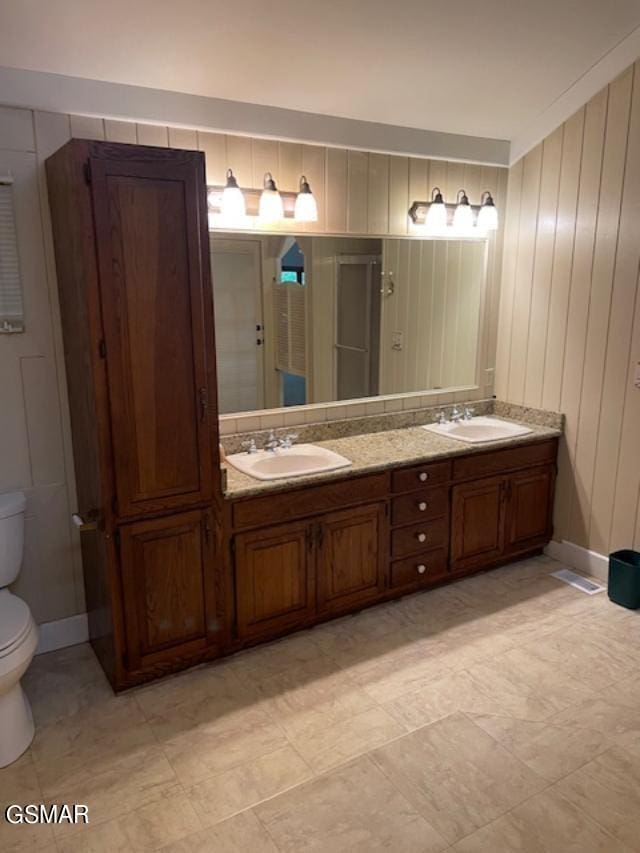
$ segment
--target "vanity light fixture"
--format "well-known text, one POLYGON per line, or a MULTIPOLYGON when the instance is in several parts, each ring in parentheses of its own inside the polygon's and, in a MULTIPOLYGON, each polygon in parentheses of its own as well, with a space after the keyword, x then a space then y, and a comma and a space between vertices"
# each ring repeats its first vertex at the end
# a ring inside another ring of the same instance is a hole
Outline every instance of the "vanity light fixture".
POLYGON ((432 191, 432 197, 426 215, 425 224, 428 230, 434 232, 440 232, 447 228, 447 211, 441 190, 436 186, 432 191))
POLYGON ((243 224, 242 223, 246 215, 246 205, 244 196, 230 167, 226 174, 226 185, 223 191, 220 204, 221 212, 225 225, 243 224))
POLYGON ((498 214, 491 193, 485 190, 481 197, 481 206, 478 214, 477 223, 477 229, 484 231, 495 231, 498 227, 498 214))
POLYGON ((284 219, 284 210, 282 198, 271 173, 267 171, 264 176, 264 187, 260 198, 258 215, 262 223, 274 223, 284 219))
POLYGON ((453 228, 461 232, 470 232, 473 227, 473 214, 469 199, 464 189, 458 190, 456 206, 453 219, 453 228))
POLYGON ((300 179, 300 187, 299 192, 296 198, 294 212, 294 220, 301 222, 316 222, 318 219, 318 213, 316 200, 310 188, 310 186, 304 174, 300 179))

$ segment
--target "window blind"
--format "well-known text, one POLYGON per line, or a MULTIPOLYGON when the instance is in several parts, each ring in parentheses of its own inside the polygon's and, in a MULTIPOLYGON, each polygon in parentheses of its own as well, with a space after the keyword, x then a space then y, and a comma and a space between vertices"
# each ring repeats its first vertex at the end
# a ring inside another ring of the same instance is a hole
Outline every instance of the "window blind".
POLYGON ((305 376, 306 367, 305 360, 305 341, 306 289, 298 284, 283 283, 275 286, 276 298, 277 324, 276 368, 280 370, 300 376, 305 376))
POLYGON ((24 316, 22 291, 20 275, 13 191, 13 183, 11 179, 0 177, 0 332, 7 333, 24 332, 24 316))

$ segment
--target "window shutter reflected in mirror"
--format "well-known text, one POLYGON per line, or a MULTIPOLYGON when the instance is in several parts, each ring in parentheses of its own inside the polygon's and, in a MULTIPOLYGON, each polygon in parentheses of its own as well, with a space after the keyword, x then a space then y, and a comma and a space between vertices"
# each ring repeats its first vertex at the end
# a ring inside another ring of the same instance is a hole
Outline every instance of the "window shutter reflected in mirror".
POLYGON ((18 252, 13 193, 13 182, 11 178, 0 177, 0 333, 15 333, 24 331, 24 318, 23 301, 18 252))

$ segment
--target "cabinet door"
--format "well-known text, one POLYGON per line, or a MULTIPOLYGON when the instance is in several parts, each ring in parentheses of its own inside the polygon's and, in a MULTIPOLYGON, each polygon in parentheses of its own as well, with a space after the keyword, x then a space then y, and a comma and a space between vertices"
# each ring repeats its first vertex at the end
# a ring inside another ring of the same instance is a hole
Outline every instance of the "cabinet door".
POLYGON ((468 483, 454 486, 452 492, 452 513, 451 558, 453 571, 463 571, 477 567, 481 568, 488 562, 501 556, 504 551, 504 541, 505 517, 504 502, 505 496, 504 477, 491 477, 468 483))
POLYGON ((196 652, 217 641, 221 630, 221 622, 216 612, 214 552, 210 513, 195 510, 159 519, 126 524, 120 528, 122 577, 128 666, 130 670, 158 667, 165 661, 174 661, 179 654, 196 652))
POLYGON ((92 196, 100 280, 100 296, 104 327, 118 514, 125 517, 201 502, 212 496, 212 463, 217 453, 212 314, 208 257, 203 248, 203 198, 205 187, 202 157, 193 153, 173 151, 162 159, 130 152, 125 156, 116 145, 110 157, 108 147, 102 156, 90 158, 92 196))
POLYGON ((384 570, 386 562, 385 545, 385 504, 380 503, 333 513, 323 517, 318 526, 319 542, 317 581, 319 608, 320 612, 330 612, 343 610, 378 597, 384 590, 384 570))
POLYGON ((237 634, 241 638, 271 634, 304 622, 314 611, 315 603, 313 572, 313 545, 310 527, 305 521, 274 526, 267 529, 240 534, 235 537, 235 566, 237 634))
POLYGON ((508 503, 507 526, 507 547, 510 553, 545 544, 551 537, 551 512, 555 470, 553 465, 511 475, 507 481, 508 503))

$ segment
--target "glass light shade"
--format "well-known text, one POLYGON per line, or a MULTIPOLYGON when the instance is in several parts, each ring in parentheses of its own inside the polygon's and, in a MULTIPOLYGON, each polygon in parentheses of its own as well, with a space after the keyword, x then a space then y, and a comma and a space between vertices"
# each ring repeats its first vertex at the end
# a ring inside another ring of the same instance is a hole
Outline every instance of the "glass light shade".
POLYGON ((317 204, 315 198, 305 177, 306 176, 302 176, 300 182, 300 190, 296 198, 294 209, 294 220, 302 222, 315 222, 318 218, 317 204))
POLYGON ((453 227, 459 231, 470 231, 473 226, 473 216, 472 209, 469 203, 458 203, 455 210, 453 220, 453 227))
POLYGON ((236 186, 228 186, 223 190, 221 202, 221 216, 226 224, 239 224, 245 219, 246 213, 246 205, 244 196, 240 188, 236 186))
POLYGON ((430 203, 425 220, 425 226, 430 231, 442 231, 446 229, 447 225, 447 212, 445 203, 441 200, 435 200, 430 203))
POLYGON ((275 182, 270 172, 266 172, 264 178, 264 188, 260 198, 258 216, 263 224, 274 223, 284 219, 284 208, 281 196, 277 189, 275 182))
POLYGON ((484 203, 479 210, 477 221, 477 229, 484 231, 495 231, 498 227, 498 216, 496 207, 492 204, 484 203))

